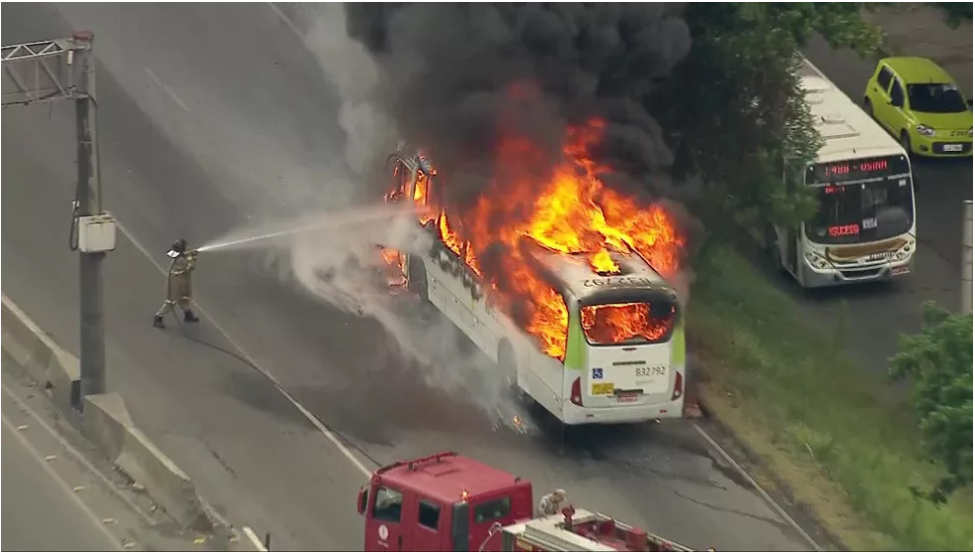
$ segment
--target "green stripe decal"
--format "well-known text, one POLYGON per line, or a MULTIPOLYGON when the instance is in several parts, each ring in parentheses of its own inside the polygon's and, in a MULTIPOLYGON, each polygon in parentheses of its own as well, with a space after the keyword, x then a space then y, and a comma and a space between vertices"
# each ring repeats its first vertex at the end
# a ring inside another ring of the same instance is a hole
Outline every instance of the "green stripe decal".
POLYGON ((682 320, 676 326, 671 339, 672 351, 672 364, 677 365, 684 365, 686 361, 686 350, 684 328, 684 324, 682 320))
POLYGON ((571 312, 569 318, 565 361, 564 364, 565 368, 581 371, 586 368, 588 351, 586 342, 584 338, 579 315, 577 311, 571 312))

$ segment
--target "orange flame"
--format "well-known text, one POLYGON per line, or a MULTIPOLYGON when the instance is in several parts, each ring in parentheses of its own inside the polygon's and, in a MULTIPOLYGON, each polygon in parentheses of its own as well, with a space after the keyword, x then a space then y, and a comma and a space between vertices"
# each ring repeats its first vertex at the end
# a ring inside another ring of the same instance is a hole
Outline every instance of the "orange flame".
MULTIPOLYGON (((496 152, 496 174, 487 194, 481 196, 473 208, 453 211, 436 203, 438 181, 418 171, 413 197, 421 224, 434 222, 440 239, 478 275, 485 278, 490 301, 508 314, 539 342, 540 349, 552 357, 564 359, 568 312, 561 295, 542 279, 526 261, 519 246, 525 237, 552 251, 585 256, 593 271, 605 275, 621 271, 611 254, 635 251, 666 278, 677 272, 684 243, 667 212, 660 205, 641 205, 637 200, 606 188, 598 176, 601 170, 587 153, 601 138, 605 123, 594 119, 587 126, 569 129, 562 159, 543 180, 517 168, 536 167, 545 159, 534 145, 520 138, 503 141, 496 152), (484 275, 483 257, 498 246, 503 254, 484 275)), ((611 339, 629 333, 653 340, 657 328, 669 324, 650 320, 648 305, 638 304, 602 307, 602 312, 582 315, 611 339)), ((396 175, 398 187, 385 196, 389 202, 405 198, 410 180, 396 175)))
POLYGON ((582 307, 581 311, 582 327, 590 341, 596 344, 618 344, 635 338, 650 341, 656 341, 668 333, 674 314, 673 310, 665 318, 655 318, 651 316, 649 303, 625 303, 582 307))

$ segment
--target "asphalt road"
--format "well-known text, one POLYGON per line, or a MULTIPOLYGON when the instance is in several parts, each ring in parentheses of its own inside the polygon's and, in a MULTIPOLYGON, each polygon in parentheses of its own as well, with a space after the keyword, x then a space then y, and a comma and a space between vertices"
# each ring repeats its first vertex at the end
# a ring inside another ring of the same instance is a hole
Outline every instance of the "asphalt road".
POLYGON ((96 516, 74 496, 70 489, 52 476, 42 456, 29 449, 29 444, 20 438, 16 429, 4 419, 2 434, 2 464, 4 481, 3 504, 9 509, 3 512, 2 528, 5 549, 16 551, 113 551, 120 550, 119 544, 96 516))
MULTIPOLYGON (((888 358, 895 353, 899 333, 916 333, 920 328, 921 306, 924 301, 933 301, 948 309, 957 310, 960 305, 960 295, 963 217, 963 201, 972 199, 973 168, 972 158, 961 160, 913 160, 916 192, 916 208, 918 247, 914 274, 897 282, 801 293, 791 283, 787 286, 802 301, 813 319, 828 329, 842 323, 841 333, 846 336, 848 348, 866 369, 880 375, 886 371, 888 358)), ((806 56, 848 95, 859 103, 862 98, 866 83, 876 66, 876 60, 861 60, 850 52, 832 50, 821 40, 816 40, 807 49, 806 56)))
MULTIPOLYGON (((344 436, 366 466, 441 449, 458 450, 532 479, 540 490, 563 486, 574 503, 644 525, 658 533, 699 548, 712 545, 724 550, 804 550, 807 545, 687 423, 605 430, 570 439, 562 449, 559 437, 496 432, 491 415, 472 409, 464 394, 429 385, 423 371, 397 352, 376 320, 354 317, 310 299, 242 255, 220 254, 204 257, 196 277, 196 297, 205 314, 202 324, 159 331, 149 325, 165 286, 160 270, 165 249, 179 236, 199 241, 218 236, 255 212, 342 201, 327 190, 321 164, 336 150, 334 96, 315 61, 288 26, 265 4, 195 5, 9 4, 2 8, 5 44, 68 35, 73 27, 94 30, 99 66, 99 126, 105 204, 127 231, 104 265, 109 387, 123 392, 134 418, 197 482, 203 494, 234 522, 272 531, 275 550, 362 549, 362 524, 354 508, 356 493, 365 476, 246 359, 250 358, 322 421, 344 436)), ((4 111, 2 247, 6 255, 3 290, 64 345, 78 352, 77 258, 66 249, 74 175, 73 113, 69 104, 4 111)))
MULTIPOLYGON (((2 417, 2 445, 3 501, 2 524, 3 549, 7 551, 100 551, 146 550, 151 551, 204 551, 211 548, 212 538, 196 544, 194 536, 179 534, 176 524, 163 513, 152 511, 151 501, 142 494, 132 491, 109 464, 96 458, 97 454, 74 430, 59 427, 50 399, 29 382, 15 362, 3 354, 2 417)), ((224 542, 216 548, 227 548, 224 542)))

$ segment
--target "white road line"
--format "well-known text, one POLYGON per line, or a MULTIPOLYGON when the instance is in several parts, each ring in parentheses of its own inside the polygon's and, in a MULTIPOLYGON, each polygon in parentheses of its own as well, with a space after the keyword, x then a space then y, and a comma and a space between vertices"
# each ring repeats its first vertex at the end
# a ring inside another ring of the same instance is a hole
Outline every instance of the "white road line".
POLYGON ((303 34, 298 28, 284 13, 280 8, 278 8, 274 2, 266 2, 269 6, 278 16, 298 37, 304 43, 305 37, 303 34))
POLYGON ((805 541, 817 551, 824 551, 788 513, 777 503, 772 498, 740 464, 738 463, 702 428, 696 422, 692 425, 699 433, 719 454, 741 474, 745 477, 752 486, 758 491, 760 495, 779 515, 783 520, 794 528, 802 537, 805 541))
MULTIPOLYGON (((200 313, 204 315, 211 324, 240 354, 250 364, 274 384, 275 388, 325 436, 367 479, 371 474, 370 470, 345 446, 343 442, 312 413, 287 392, 276 377, 269 371, 260 366, 229 334, 198 302, 193 301, 200 313)), ((168 276, 168 271, 153 258, 150 251, 140 244, 136 238, 123 226, 121 222, 117 221, 117 227, 144 255, 160 272, 164 276, 168 276)))
POLYGON ((159 78, 150 68, 147 67, 143 69, 157 85, 162 89, 164 93, 182 109, 187 112, 191 112, 190 108, 183 102, 173 89, 172 89, 159 78))
POLYGON ((0 389, 16 403, 21 410, 25 413, 47 433, 59 442, 60 446, 68 452, 71 457, 99 479, 105 487, 109 489, 113 494, 131 510, 137 514, 151 526, 155 526, 159 523, 136 504, 131 501, 121 490, 58 432, 52 427, 5 384, 0 383, 0 389))
POLYGON ((251 543, 256 550, 260 552, 264 552, 268 551, 264 543, 252 528, 248 526, 243 526, 242 529, 244 535, 251 543))
POLYGON ((45 459, 27 439, 9 421, 5 415, 0 415, 2 423, 32 457, 36 459, 39 466, 51 477, 52 481, 63 490, 91 521, 96 528, 109 539, 115 550, 122 551, 119 539, 103 524, 102 519, 75 494, 73 488, 65 482, 63 478, 54 471, 49 463, 45 462, 45 459))

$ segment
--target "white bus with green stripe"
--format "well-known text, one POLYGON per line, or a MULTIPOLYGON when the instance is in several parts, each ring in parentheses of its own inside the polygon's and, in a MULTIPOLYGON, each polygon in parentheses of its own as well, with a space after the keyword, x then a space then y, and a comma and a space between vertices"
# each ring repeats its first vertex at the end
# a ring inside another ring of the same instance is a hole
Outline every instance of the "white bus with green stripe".
POLYGON ((518 387, 567 424, 638 422, 683 416, 686 352, 682 312, 676 291, 637 253, 612 255, 620 270, 613 275, 600 275, 592 270, 586 257, 532 249, 537 268, 561 296, 568 314, 564 361, 545 355, 530 341, 523 343, 517 367, 518 387), (625 326, 618 321, 622 310, 629 318, 625 326))
MULTIPOLYGON (((555 336, 565 343, 564 354, 555 357, 545 353, 538 340, 514 324, 514 319, 492 307, 477 275, 457 255, 440 241, 436 222, 428 222, 426 228, 436 239, 429 253, 407 254, 403 268, 409 289, 434 306, 505 372, 510 383, 520 395, 529 397, 566 424, 643 422, 683 416, 686 358, 683 316, 677 293, 638 253, 612 255, 620 271, 604 276, 591 270, 587 257, 554 253, 525 238, 523 255, 559 295, 568 315, 566 329, 556 330, 555 336), (620 310, 636 317, 637 326, 619 327, 620 310)), ((407 200, 412 198, 417 179, 435 179, 423 174, 423 166, 416 157, 395 154, 392 176, 407 200)))

